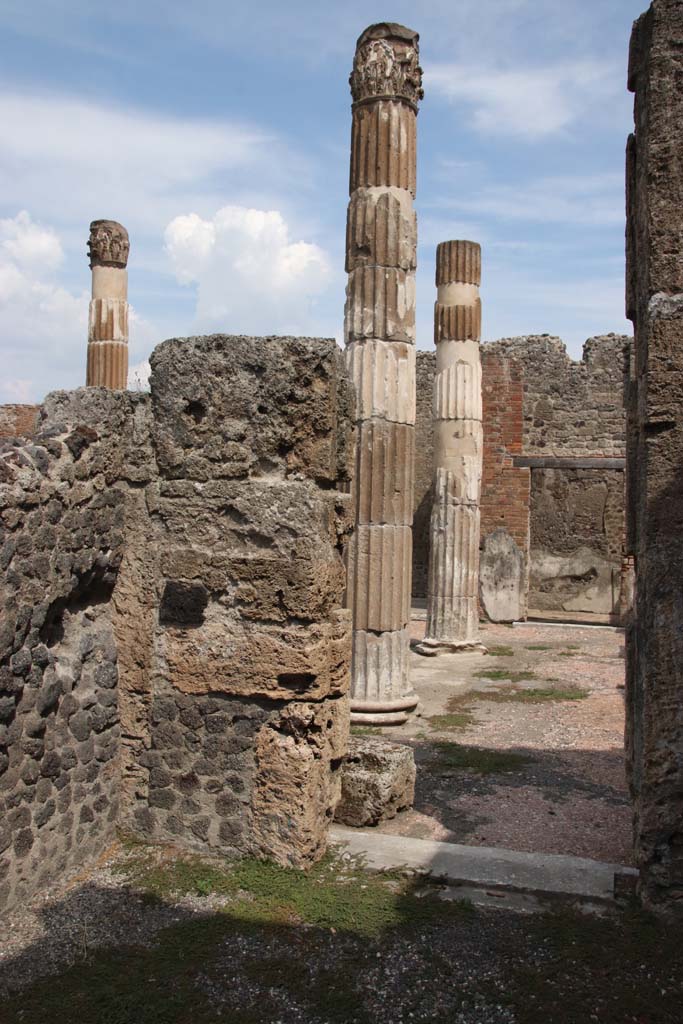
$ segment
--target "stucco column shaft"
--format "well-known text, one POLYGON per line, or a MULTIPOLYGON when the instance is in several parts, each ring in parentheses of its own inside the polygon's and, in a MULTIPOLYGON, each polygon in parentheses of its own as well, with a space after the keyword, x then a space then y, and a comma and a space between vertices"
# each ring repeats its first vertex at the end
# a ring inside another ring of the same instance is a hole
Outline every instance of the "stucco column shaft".
POLYGON ((345 321, 346 363, 356 386, 358 437, 354 486, 356 530, 348 551, 347 605, 353 612, 354 627, 351 696, 352 720, 399 725, 418 702, 408 679, 410 600, 411 594, 415 400, 415 280, 417 232, 414 208, 417 105, 422 96, 417 33, 400 25, 385 23, 369 27, 358 40, 350 82, 353 102, 346 264, 348 275, 345 321))
POLYGON ((426 637, 417 649, 426 654, 482 647, 479 640, 478 591, 481 481, 483 448, 481 362, 480 358, 481 306, 479 291, 481 272, 481 250, 478 244, 468 241, 447 241, 437 247, 436 273, 437 295, 435 312, 436 371, 433 400, 434 434, 435 438, 433 503, 430 525, 430 551, 426 637))
POLYGON ((128 338, 127 263, 129 251, 129 238, 126 229, 115 221, 97 220, 90 224, 89 253, 92 275, 92 295, 89 310, 86 386, 99 386, 114 389, 126 389, 128 372, 128 338))

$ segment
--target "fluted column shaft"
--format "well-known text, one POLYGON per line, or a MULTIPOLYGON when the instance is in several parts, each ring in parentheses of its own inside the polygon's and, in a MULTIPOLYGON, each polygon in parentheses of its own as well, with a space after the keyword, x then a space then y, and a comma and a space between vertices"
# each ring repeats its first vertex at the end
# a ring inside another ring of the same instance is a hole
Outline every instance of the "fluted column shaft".
POLYGON ((479 647, 478 600, 480 501, 483 443, 480 345, 481 325, 481 304, 479 296, 481 254, 480 245, 467 241, 452 241, 439 244, 437 249, 435 323, 436 367, 433 401, 434 434, 435 438, 433 503, 430 526, 430 551, 426 637, 419 650, 423 653, 479 647))
POLYGON ((408 675, 410 600, 411 594, 415 400, 415 281, 417 232, 413 200, 415 192, 417 104, 422 95, 417 33, 396 24, 371 25, 359 38, 350 82, 353 99, 349 202, 347 224, 346 268, 348 275, 345 321, 347 366, 356 386, 358 434, 354 487, 356 527, 348 552, 347 602, 353 613, 354 629, 351 696, 352 720, 398 725, 417 704, 408 675))
POLYGON ((89 310, 86 386, 100 386, 115 389, 126 389, 128 372, 128 339, 127 262, 129 251, 129 241, 126 229, 116 222, 103 220, 93 221, 90 228, 89 251, 92 274, 92 295, 89 310))

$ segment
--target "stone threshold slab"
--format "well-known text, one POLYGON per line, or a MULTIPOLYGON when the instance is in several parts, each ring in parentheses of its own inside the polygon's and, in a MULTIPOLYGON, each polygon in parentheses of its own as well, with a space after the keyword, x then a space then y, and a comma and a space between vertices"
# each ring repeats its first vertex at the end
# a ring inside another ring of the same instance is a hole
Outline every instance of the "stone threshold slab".
POLYGON ((637 879, 637 869, 572 856, 526 853, 499 848, 477 847, 384 834, 375 831, 335 825, 330 830, 330 842, 342 845, 349 854, 362 857, 368 868, 378 870, 390 870, 404 867, 448 883, 473 885, 552 895, 569 895, 588 899, 613 900, 615 874, 622 879, 637 879))

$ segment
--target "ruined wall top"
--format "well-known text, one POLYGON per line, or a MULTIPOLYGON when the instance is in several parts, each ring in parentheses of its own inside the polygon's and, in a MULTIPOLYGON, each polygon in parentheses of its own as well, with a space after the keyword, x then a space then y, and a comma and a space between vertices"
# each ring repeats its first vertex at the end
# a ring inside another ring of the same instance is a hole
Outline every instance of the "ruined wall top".
POLYGON ((590 338, 583 345, 583 359, 575 361, 568 355, 564 342, 558 337, 542 335, 503 339, 483 344, 484 380, 486 376, 486 360, 489 355, 514 358, 524 369, 524 455, 623 457, 625 442, 624 388, 628 373, 630 339, 625 335, 609 334, 590 338))
POLYGON ((406 101, 416 108, 418 101, 423 98, 422 79, 422 69, 419 64, 419 33, 395 23, 378 23, 367 28, 358 39, 352 72, 349 80, 354 104, 379 98, 398 98, 406 101))
POLYGON ((120 223, 110 220, 103 219, 93 221, 90 226, 90 234, 88 242, 88 248, 90 267, 99 266, 111 266, 125 268, 127 264, 130 247, 128 232, 120 223))

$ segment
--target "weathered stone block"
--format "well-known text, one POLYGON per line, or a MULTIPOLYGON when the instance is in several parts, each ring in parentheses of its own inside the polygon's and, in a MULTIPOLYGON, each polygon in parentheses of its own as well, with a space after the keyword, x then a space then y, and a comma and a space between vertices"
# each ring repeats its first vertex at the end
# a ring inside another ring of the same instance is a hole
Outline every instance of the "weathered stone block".
POLYGON ((159 467, 163 476, 191 481, 203 481, 300 473, 312 479, 332 483, 349 477, 352 448, 353 389, 346 381, 341 353, 330 339, 260 338, 215 335, 207 337, 176 339, 160 344, 151 357, 151 383, 155 422, 154 433, 159 467))
POLYGON ((341 775, 341 797, 335 812, 335 820, 353 827, 373 826, 392 818, 400 811, 411 807, 414 799, 416 771, 413 751, 410 747, 375 737, 352 737, 349 742, 349 751, 344 759, 341 775))

